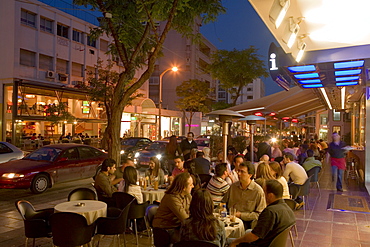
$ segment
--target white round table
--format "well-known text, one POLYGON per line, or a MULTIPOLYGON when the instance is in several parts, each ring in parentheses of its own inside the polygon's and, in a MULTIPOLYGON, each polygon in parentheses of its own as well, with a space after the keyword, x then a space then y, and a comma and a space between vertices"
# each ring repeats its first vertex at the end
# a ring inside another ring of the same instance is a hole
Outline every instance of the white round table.
POLYGON ((82 215, 87 219, 87 223, 90 224, 94 222, 97 218, 102 217, 106 217, 107 211, 107 204, 101 201, 91 200, 78 200, 76 201, 71 201, 65 202, 58 204, 54 207, 54 211, 57 212, 70 212, 80 214, 82 215), (84 206, 77 206, 79 202, 84 204, 84 206))
POLYGON ((144 202, 149 201, 152 205, 153 201, 161 201, 165 194, 166 189, 161 189, 155 190, 152 188, 148 188, 145 190, 142 189, 143 199, 144 202))
POLYGON ((228 225, 229 226, 225 227, 226 237, 229 238, 238 238, 244 235, 245 233, 244 225, 242 220, 241 219, 236 217, 236 219, 235 223, 239 223, 234 226, 230 226, 231 222, 230 221, 230 217, 228 216, 227 215, 226 222, 228 225))

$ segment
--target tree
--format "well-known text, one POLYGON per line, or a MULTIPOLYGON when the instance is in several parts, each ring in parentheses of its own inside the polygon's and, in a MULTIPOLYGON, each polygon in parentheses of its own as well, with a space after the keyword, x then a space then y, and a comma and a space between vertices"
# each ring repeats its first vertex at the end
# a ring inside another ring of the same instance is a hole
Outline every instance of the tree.
POLYGON ((207 108, 206 102, 209 97, 211 90, 209 86, 206 82, 195 79, 191 80, 185 81, 176 87, 177 96, 181 98, 177 102, 177 107, 183 111, 188 125, 188 132, 192 131, 191 130, 191 125, 193 117, 196 112, 201 112, 205 113, 209 111, 208 106, 207 108), (185 115, 187 111, 190 115, 185 115))
POLYGON ((225 11, 220 0, 131 0, 74 0, 74 4, 83 5, 89 7, 93 10, 100 11, 104 17, 99 18, 100 22, 100 26, 92 29, 90 33, 91 37, 96 39, 104 33, 112 37, 114 42, 109 46, 109 52, 117 57, 123 65, 123 71, 118 75, 117 82, 113 86, 113 91, 110 103, 112 108, 107 109, 108 122, 103 137, 107 145, 109 156, 119 162, 120 158, 119 152, 121 147, 119 138, 122 113, 125 107, 129 102, 132 96, 149 78, 154 71, 156 59, 161 55, 161 50, 166 37, 171 28, 188 37, 195 37, 198 35, 193 32, 193 27, 196 21, 203 22, 214 21, 218 15, 225 11), (145 70, 138 78, 134 78, 135 73, 140 69, 145 70))
MULTIPOLYGON (((67 102, 65 102, 59 101, 58 104, 53 103, 46 106, 45 107, 46 120, 51 122, 53 124, 51 125, 56 125, 61 122, 74 122, 76 119, 68 110, 67 102)), ((64 126, 63 128, 63 133, 64 131, 64 126)), ((65 134, 64 132, 63 135, 65 134)))
POLYGON ((223 50, 219 50, 214 53, 211 58, 212 62, 208 68, 214 78, 220 79, 220 86, 224 89, 230 94, 233 101, 231 105, 236 105, 237 99, 241 96, 241 92, 243 88, 250 83, 252 83, 254 79, 261 77, 268 77, 264 63, 260 58, 261 56, 257 54, 257 49, 252 46, 251 45, 248 49, 240 50, 235 49, 231 51, 223 50))

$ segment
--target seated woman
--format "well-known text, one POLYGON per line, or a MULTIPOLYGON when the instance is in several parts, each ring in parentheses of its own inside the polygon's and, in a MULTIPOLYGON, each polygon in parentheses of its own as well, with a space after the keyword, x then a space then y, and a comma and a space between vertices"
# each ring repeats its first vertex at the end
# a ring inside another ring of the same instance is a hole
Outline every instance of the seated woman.
POLYGON ((184 166, 185 172, 188 172, 191 176, 193 180, 193 188, 191 192, 191 194, 195 193, 193 192, 201 188, 201 181, 199 175, 195 173, 195 162, 193 160, 189 160, 185 162, 184 161, 184 166))
POLYGON ((255 182, 259 184, 263 189, 265 182, 266 181, 271 179, 275 179, 275 177, 271 174, 270 169, 270 167, 268 163, 263 162, 258 165, 258 166, 256 174, 256 178, 255 182))
POLYGON ((123 192, 127 193, 133 196, 137 199, 137 201, 139 204, 143 203, 143 197, 140 186, 136 184, 137 180, 137 172, 135 168, 133 167, 129 166, 125 168, 123 172, 123 180, 121 181, 124 181, 123 192))
POLYGON ((161 185, 164 183, 164 172, 161 167, 158 158, 154 157, 151 157, 149 163, 149 169, 145 171, 145 176, 149 177, 150 181, 151 181, 156 178, 158 179, 158 184, 161 185))
POLYGON ((269 163, 270 169, 270 171, 273 177, 282 184, 283 188, 283 199, 290 199, 290 196, 288 184, 285 178, 282 176, 283 172, 279 163, 274 161, 269 163))
POLYGON ((204 189, 202 189, 194 192, 190 206, 190 217, 184 221, 181 227, 180 232, 180 240, 183 241, 198 240, 210 242, 215 244, 220 247, 224 247, 226 238, 225 233, 224 223, 221 221, 216 219, 213 214, 213 210, 214 206, 210 192, 204 189))
POLYGON ((183 221, 189 217, 189 209, 191 198, 190 192, 193 187, 193 180, 189 173, 185 172, 176 176, 170 187, 166 190, 164 197, 163 197, 156 213, 153 220, 153 228, 160 228, 169 229, 168 231, 171 235, 172 243, 179 241, 179 229, 183 221))

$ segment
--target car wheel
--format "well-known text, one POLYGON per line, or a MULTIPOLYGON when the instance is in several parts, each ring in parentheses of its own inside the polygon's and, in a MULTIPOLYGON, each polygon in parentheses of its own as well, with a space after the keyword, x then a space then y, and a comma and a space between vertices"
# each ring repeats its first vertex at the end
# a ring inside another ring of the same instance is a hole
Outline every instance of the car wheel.
POLYGON ((49 186, 49 178, 44 174, 37 174, 32 181, 31 188, 30 188, 33 193, 37 194, 45 192, 49 186))

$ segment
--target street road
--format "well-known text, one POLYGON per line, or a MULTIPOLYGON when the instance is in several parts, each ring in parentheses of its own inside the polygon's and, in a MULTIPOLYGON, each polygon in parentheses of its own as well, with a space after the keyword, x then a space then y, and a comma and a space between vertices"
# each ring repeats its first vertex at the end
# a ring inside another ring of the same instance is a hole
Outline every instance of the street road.
MULTIPOLYGON (((23 222, 20 215, 15 207, 15 201, 23 199, 32 203, 36 210, 41 209, 54 207, 57 204, 66 201, 68 196, 69 192, 76 188, 82 187, 93 188, 92 185, 93 180, 91 178, 87 179, 53 185, 54 187, 41 194, 32 194, 30 190, 14 189, 0 189, 0 246, 13 247, 19 247, 24 246, 25 237, 24 234, 23 222)), ((51 246, 51 241, 48 239, 36 240, 36 246, 51 246)), ((31 246, 33 240, 29 240, 29 245, 31 246)))

